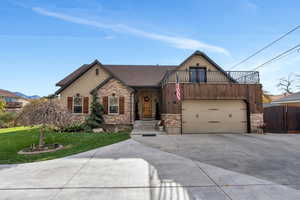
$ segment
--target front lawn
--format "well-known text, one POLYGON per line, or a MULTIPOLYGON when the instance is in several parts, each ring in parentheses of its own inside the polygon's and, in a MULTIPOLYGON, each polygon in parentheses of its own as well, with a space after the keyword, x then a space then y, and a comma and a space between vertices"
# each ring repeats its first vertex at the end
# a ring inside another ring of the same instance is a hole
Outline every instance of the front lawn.
POLYGON ((17 128, 7 129, 0 129, 0 164, 22 163, 39 161, 53 159, 70 155, 82 152, 96 148, 119 142, 125 140, 129 138, 128 132, 103 134, 87 133, 64 133, 48 132, 45 134, 45 138, 46 144, 57 143, 64 145, 64 149, 49 153, 45 153, 33 155, 20 155, 16 153, 24 148, 29 147, 33 143, 38 144, 38 140, 39 132, 38 128, 18 127, 17 128))

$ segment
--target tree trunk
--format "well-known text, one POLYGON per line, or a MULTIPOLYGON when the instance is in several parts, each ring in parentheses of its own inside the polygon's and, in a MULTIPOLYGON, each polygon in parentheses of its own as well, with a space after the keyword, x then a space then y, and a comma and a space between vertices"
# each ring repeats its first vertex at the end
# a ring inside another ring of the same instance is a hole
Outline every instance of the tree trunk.
POLYGON ((39 138, 39 142, 38 149, 42 149, 44 147, 45 141, 44 142, 45 136, 45 132, 44 127, 41 127, 40 130, 39 138))

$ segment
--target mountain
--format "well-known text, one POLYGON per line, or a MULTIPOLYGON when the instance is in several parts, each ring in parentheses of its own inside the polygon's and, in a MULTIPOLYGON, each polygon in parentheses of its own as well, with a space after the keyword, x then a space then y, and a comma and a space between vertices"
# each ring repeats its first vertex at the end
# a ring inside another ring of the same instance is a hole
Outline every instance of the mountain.
POLYGON ((25 98, 30 99, 37 99, 41 97, 37 95, 35 95, 29 96, 24 94, 20 92, 14 92, 15 95, 25 98))

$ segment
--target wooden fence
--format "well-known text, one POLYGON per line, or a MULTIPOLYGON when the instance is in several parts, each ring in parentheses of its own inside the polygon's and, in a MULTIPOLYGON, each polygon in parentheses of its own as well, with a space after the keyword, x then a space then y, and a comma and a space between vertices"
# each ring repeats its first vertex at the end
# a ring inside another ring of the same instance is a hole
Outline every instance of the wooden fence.
POLYGON ((264 108, 264 121, 266 124, 266 130, 267 132, 280 133, 300 133, 300 107, 284 106, 274 106, 270 107, 264 108))

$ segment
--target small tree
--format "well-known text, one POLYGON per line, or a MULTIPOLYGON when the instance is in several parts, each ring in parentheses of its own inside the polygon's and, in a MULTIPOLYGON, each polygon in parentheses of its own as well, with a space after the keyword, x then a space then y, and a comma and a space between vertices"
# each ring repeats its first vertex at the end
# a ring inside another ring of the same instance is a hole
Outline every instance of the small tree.
POLYGON ((97 94, 94 92, 92 95, 92 101, 90 109, 90 114, 86 120, 85 124, 88 129, 92 129, 95 128, 100 127, 100 125, 104 122, 103 115, 103 106, 99 103, 97 94))
POLYGON ((293 93, 294 85, 295 81, 292 74, 289 75, 289 76, 281 78, 279 81, 279 84, 278 82, 277 87, 281 90, 286 94, 290 94, 293 93))
POLYGON ((42 149, 44 147, 45 141, 44 142, 45 136, 45 130, 47 125, 52 125, 60 128, 69 125, 72 121, 72 115, 62 106, 58 100, 38 99, 40 100, 34 100, 25 106, 19 115, 17 119, 18 122, 23 125, 30 126, 38 125, 41 126, 39 130, 40 133, 39 138, 39 142, 38 149, 42 149))
POLYGON ((5 105, 6 105, 4 101, 5 100, 0 99, 0 113, 5 111, 5 105))

